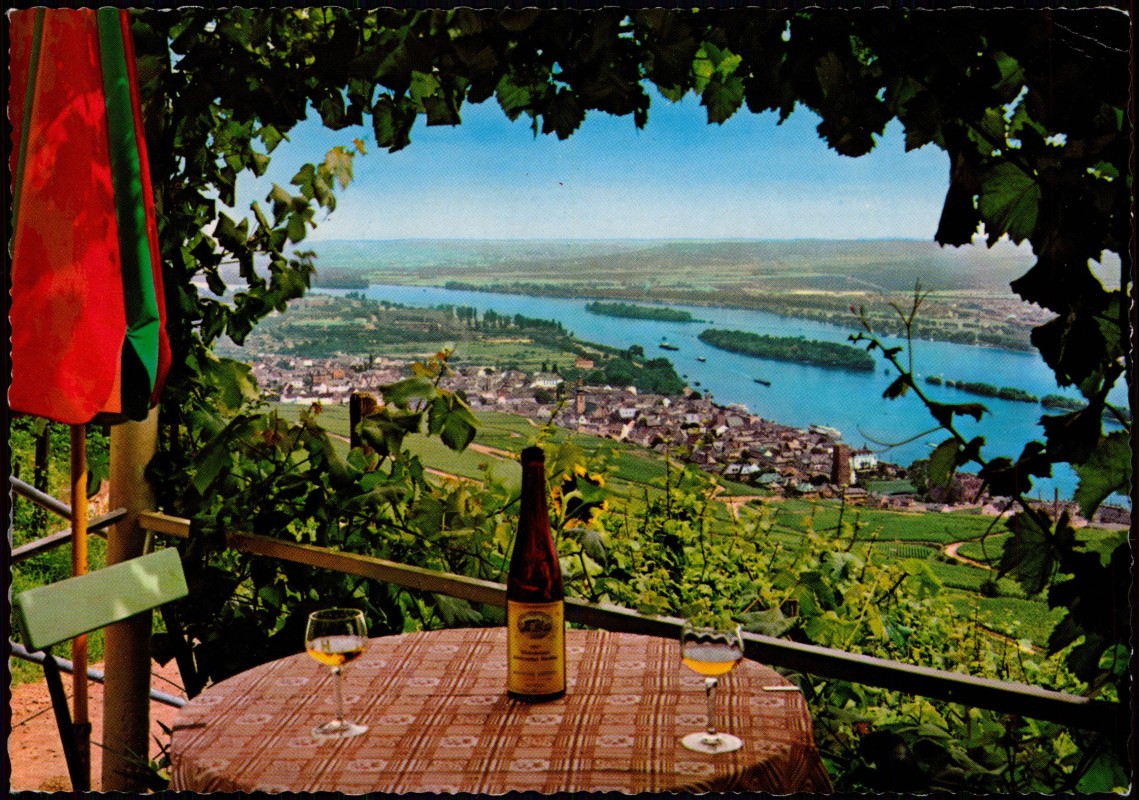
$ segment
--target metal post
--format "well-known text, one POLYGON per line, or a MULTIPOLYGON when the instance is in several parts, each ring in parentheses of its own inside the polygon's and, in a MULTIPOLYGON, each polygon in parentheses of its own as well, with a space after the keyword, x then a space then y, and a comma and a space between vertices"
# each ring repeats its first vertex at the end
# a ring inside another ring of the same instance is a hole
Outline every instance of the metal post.
MULTIPOLYGON (((147 791, 143 777, 149 750, 149 719, 151 613, 147 612, 105 629, 105 687, 103 729, 102 790, 138 793, 147 791)), ((142 555, 146 534, 138 522, 138 512, 154 510, 156 496, 144 476, 145 468, 156 451, 158 411, 154 409, 145 421, 119 424, 111 428, 110 491, 111 506, 124 508, 128 515, 108 533, 107 561, 109 565, 142 555)))
MULTIPOLYGON (((86 575, 88 569, 88 543, 87 520, 88 515, 87 484, 86 425, 72 425, 70 429, 70 451, 72 576, 86 575)), ((72 661, 76 668, 72 676, 73 691, 72 706, 72 735, 75 741, 78 760, 89 785, 90 767, 90 736, 91 726, 89 720, 87 674, 88 648, 87 635, 75 637, 71 644, 72 661)))

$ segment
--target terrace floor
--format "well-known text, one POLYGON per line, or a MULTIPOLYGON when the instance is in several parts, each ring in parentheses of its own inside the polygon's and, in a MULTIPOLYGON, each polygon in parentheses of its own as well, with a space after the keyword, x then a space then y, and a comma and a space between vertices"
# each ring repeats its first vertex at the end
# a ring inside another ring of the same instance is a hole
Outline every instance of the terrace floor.
MULTIPOLYGON (((54 792, 69 791, 71 787, 45 681, 22 684, 11 689, 9 698, 11 717, 8 751, 11 764, 10 791, 35 791, 54 792)), ((101 789, 101 749, 94 743, 102 741, 103 685, 89 681, 89 715, 92 725, 92 791, 101 789)), ((158 724, 172 725, 178 709, 152 700, 151 707, 151 724, 150 759, 157 758, 160 750, 159 743, 168 741, 158 724)), ((171 662, 164 667, 152 663, 152 689, 185 698, 176 666, 171 662)), ((65 691, 71 696, 71 676, 64 674, 65 691)), ((103 670, 103 664, 91 664, 93 668, 103 670)))

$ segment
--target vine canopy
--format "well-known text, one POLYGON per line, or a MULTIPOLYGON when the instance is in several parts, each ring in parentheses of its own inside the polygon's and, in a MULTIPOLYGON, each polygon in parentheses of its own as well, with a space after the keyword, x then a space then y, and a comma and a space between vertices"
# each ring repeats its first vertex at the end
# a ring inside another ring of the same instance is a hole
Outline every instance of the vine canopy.
POLYGON ((1025 10, 636 10, 546 11, 282 9, 135 11, 134 24, 166 268, 176 369, 168 397, 182 404, 211 361, 200 352, 223 334, 240 343, 260 318, 304 293, 312 276, 312 260, 285 256, 306 237, 318 209, 335 209, 336 191, 350 184, 354 157, 366 149, 362 140, 334 149, 250 208, 250 217, 235 221, 217 209, 214 197, 232 207, 238 173, 264 174, 274 149, 312 109, 331 130, 370 124, 377 145, 393 152, 409 145, 416 124, 457 125, 466 103, 496 102, 508 119, 528 118, 536 135, 571 136, 593 111, 630 117, 638 128, 648 123, 652 87, 669 101, 696 94, 711 125, 743 112, 774 112, 782 122, 801 104, 819 115, 818 136, 843 156, 869 153, 892 118, 901 121, 908 150, 933 144, 949 155, 948 189, 935 239, 944 246, 966 245, 982 230, 990 246, 1002 237, 1032 245, 1036 264, 1011 285, 1022 298, 1054 312, 1054 319, 1034 330, 1032 340, 1062 385, 1075 385, 1089 402, 1084 410, 1044 419, 1046 443, 1028 442, 1020 459, 991 462, 985 476, 996 490, 1019 491, 1025 475, 1046 475, 1055 461, 1081 465, 1081 501, 1090 512, 1113 492, 1130 489, 1126 434, 1104 435, 1101 422, 1108 390, 1129 369, 1130 219, 1129 16, 1119 8, 1025 10), (246 285, 225 305, 219 265, 236 259, 246 285), (1120 288, 1109 290, 1094 276, 1089 261, 1119 257, 1120 288), (257 254, 270 260, 268 277, 253 268, 257 254), (204 277, 214 297, 198 289, 197 277, 204 277))

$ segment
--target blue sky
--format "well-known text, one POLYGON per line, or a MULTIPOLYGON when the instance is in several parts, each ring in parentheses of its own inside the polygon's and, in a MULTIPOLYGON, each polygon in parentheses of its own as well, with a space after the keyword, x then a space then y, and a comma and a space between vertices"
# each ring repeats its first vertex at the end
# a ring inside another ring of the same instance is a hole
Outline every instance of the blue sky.
POLYGON ((933 145, 906 154, 901 124, 892 121, 873 152, 860 158, 846 158, 829 149, 816 133, 817 116, 800 107, 780 126, 774 113, 753 114, 743 109, 721 126, 708 124, 695 96, 675 105, 655 95, 646 127, 638 132, 631 119, 592 111, 577 132, 564 142, 548 135, 533 136, 527 117, 511 123, 493 100, 463 107, 461 126, 426 128, 422 116, 416 121, 410 146, 394 154, 377 148, 369 126, 328 132, 316 120, 301 124, 273 154, 269 175, 258 181, 245 177, 239 182, 238 209, 267 194, 271 180, 286 185, 301 163, 320 160, 329 148, 361 137, 369 152, 356 158, 354 183, 338 195, 338 209, 310 233, 310 240, 433 238, 915 238, 931 240, 948 183, 948 156, 933 145))

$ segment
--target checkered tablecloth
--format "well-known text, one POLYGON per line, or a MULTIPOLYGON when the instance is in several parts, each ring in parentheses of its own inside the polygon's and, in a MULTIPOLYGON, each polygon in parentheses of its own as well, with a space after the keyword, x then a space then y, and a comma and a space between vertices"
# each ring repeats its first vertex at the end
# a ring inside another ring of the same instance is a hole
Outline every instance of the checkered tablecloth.
POLYGON ((543 792, 758 791, 777 793, 829 791, 830 783, 815 746, 806 703, 798 691, 767 691, 764 687, 789 684, 773 670, 747 660, 721 681, 717 702, 722 727, 745 740, 742 750, 709 756, 682 748, 678 738, 705 726, 703 679, 680 665, 678 642, 654 637, 585 630, 567 630, 567 696, 542 705, 516 702, 506 696, 506 630, 485 628, 450 630, 371 639, 365 654, 345 668, 342 676, 346 717, 369 726, 367 733, 348 740, 316 742, 310 730, 335 714, 331 671, 302 654, 263 665, 210 687, 179 712, 171 744, 172 789, 185 791, 501 793, 514 790, 543 792))

